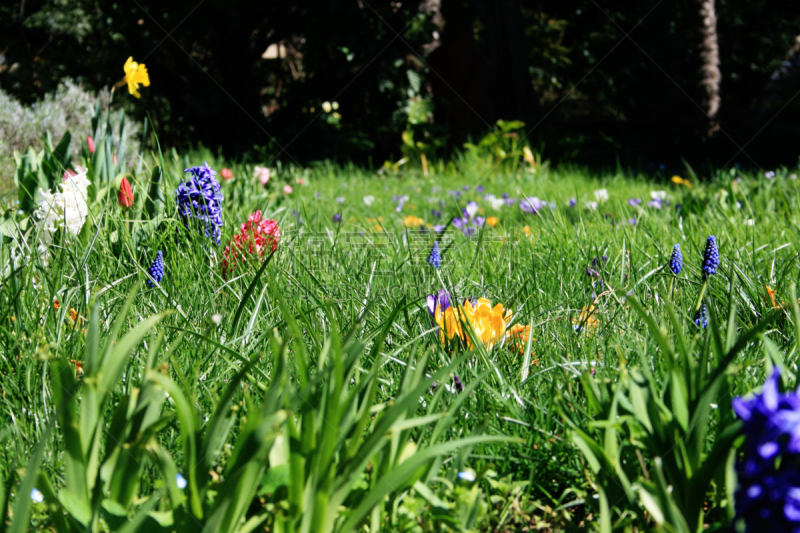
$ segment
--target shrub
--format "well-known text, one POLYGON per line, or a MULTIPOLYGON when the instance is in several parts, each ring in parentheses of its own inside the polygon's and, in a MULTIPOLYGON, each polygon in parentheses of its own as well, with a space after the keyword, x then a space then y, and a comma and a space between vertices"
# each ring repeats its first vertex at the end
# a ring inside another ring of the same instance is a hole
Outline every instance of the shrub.
MULTIPOLYGON (((109 107, 110 95, 107 91, 94 96, 80 85, 68 79, 61 83, 56 91, 48 94, 41 100, 29 107, 24 105, 0 89, 0 193, 4 193, 12 189, 15 166, 13 155, 14 151, 23 152, 31 145, 39 151, 42 146, 41 140, 44 133, 49 132, 56 141, 62 137, 67 130, 71 131, 74 142, 71 145, 71 157, 78 156, 87 136, 92 134, 91 116, 98 103, 104 108, 109 107)), ((123 139, 127 146, 125 152, 132 158, 138 154, 139 144, 140 126, 127 119, 123 139)), ((118 124, 122 111, 118 111, 112 124, 118 124)), ((100 131, 104 131, 107 125, 100 121, 97 126, 100 131)))

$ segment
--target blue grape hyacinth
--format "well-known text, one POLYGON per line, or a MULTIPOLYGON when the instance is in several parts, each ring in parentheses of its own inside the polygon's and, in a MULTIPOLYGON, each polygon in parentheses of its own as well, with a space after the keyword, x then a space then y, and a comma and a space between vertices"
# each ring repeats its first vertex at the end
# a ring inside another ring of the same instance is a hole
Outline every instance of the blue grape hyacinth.
POLYGON ((681 272, 683 264, 683 256, 681 251, 680 244, 675 244, 672 253, 669 264, 670 269, 674 275, 678 275, 681 272))
POLYGON ((694 319, 694 323, 699 326, 705 329, 708 324, 708 314, 707 305, 704 303, 702 303, 696 313, 694 319))
POLYGON ((717 269, 719 265, 719 250, 715 236, 712 235, 708 237, 704 253, 704 257, 702 265, 703 278, 705 281, 708 277, 717 273, 717 269))
MULTIPOLYGON (((162 251, 159 250, 156 255, 156 257, 151 266, 147 271, 158 284, 162 281, 164 274, 164 267, 163 256, 162 251)), ((151 287, 155 286, 152 281, 148 278, 147 282, 151 287)))
POLYGON ((203 230, 206 237, 211 237, 218 247, 220 245, 222 224, 222 206, 223 196, 221 195, 219 182, 215 179, 216 172, 204 162, 204 166, 185 169, 184 172, 192 172, 189 180, 181 183, 176 190, 176 200, 178 213, 188 229, 190 225, 190 219, 194 219, 203 230))
POLYGON ((434 241, 434 243, 430 253, 426 261, 433 267, 437 269, 441 267, 442 260, 440 251, 439 250, 438 241, 434 241))
POLYGON ((777 367, 766 381, 760 393, 748 398, 735 398, 732 403, 733 410, 743 423, 744 440, 741 455, 735 466, 738 479, 738 487, 735 493, 735 506, 736 520, 744 523, 746 532, 800 532, 800 396, 797 391, 785 393, 779 391, 780 373, 777 367))

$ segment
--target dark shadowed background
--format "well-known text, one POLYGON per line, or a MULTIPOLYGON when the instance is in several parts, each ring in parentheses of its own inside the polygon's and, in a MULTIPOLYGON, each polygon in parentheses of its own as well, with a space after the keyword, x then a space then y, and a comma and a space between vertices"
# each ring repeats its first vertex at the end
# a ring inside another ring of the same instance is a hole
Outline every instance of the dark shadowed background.
POLYGON ((141 119, 149 112, 162 144, 219 147, 229 157, 255 158, 268 154, 300 162, 325 158, 378 164, 401 157, 401 134, 408 131, 442 157, 485 131, 499 119, 526 121, 529 142, 549 159, 600 165, 676 164, 682 157, 697 164, 724 165, 732 160, 750 168, 797 163, 800 122, 800 7, 788 0, 656 0, 613 2, 606 0, 425 0, 412 2, 367 0, 283 2, 212 0, 24 0, 0 5, 0 88, 29 105, 53 90, 67 77, 96 90, 120 80, 127 56, 147 65, 152 83, 139 101, 119 89, 113 101, 141 119))

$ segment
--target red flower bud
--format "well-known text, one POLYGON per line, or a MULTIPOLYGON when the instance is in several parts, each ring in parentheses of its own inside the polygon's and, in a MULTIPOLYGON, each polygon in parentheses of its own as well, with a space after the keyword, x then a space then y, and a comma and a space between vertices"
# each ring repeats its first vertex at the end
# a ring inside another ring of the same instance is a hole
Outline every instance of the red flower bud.
POLYGON ((234 176, 231 170, 227 168, 223 168, 221 171, 221 175, 223 179, 227 181, 228 180, 232 179, 234 176))
POLYGON ((130 184, 126 177, 123 177, 121 181, 118 196, 118 201, 119 205, 123 208, 129 208, 133 206, 134 201, 134 197, 132 189, 130 184))
POLYGON ((95 143, 91 136, 87 136, 87 142, 89 153, 91 154, 95 153, 95 143))

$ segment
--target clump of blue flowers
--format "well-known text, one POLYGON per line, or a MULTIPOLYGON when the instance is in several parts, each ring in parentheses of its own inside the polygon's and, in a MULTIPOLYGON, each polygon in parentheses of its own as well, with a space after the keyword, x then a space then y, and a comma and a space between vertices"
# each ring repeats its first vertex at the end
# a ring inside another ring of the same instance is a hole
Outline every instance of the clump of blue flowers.
MULTIPOLYGON (((159 250, 156 255, 156 257, 151 266, 148 270, 148 272, 157 283, 161 283, 164 275, 164 267, 163 256, 162 251, 159 250)), ((151 287, 155 286, 152 281, 148 278, 147 282, 151 287)))
POLYGON ((669 264, 670 269, 674 275, 678 275, 681 272, 683 264, 683 256, 681 251, 680 244, 675 244, 672 253, 669 264))
POLYGON ((708 323, 708 312, 706 303, 702 303, 696 313, 694 319, 694 323, 699 326, 705 329, 708 323))
POLYGON ((432 267, 437 269, 441 267, 442 260, 441 255, 438 244, 438 241, 434 241, 434 243, 428 258, 427 257, 427 261, 432 267))
POLYGON ((204 162, 204 166, 185 169, 184 172, 191 172, 191 177, 179 185, 176 191, 176 200, 178 213, 188 229, 192 218, 202 229, 206 237, 211 237, 218 246, 220 245, 222 224, 222 206, 223 196, 221 195, 219 182, 215 179, 216 172, 204 162))
POLYGON ((717 269, 719 265, 719 250, 715 236, 712 235, 708 237, 704 253, 704 257, 702 265, 703 277, 704 281, 708 277, 717 273, 717 269))
POLYGON ((735 398, 732 403, 733 410, 743 422, 744 440, 741 457, 735 466, 738 477, 738 487, 735 494, 736 521, 743 521, 747 532, 771 531, 776 532, 800 531, 800 396, 797 391, 783 394, 779 391, 780 371, 776 368, 764 384, 761 393, 748 398, 735 398))

